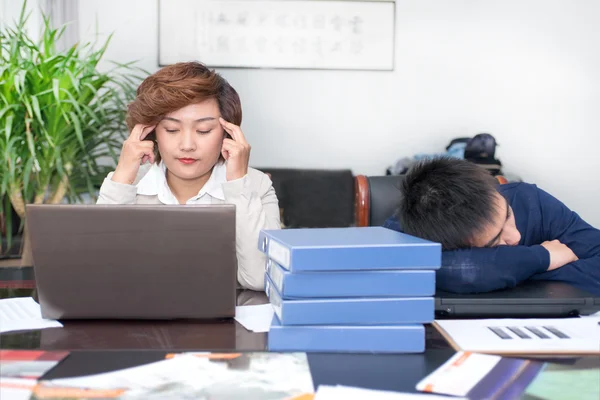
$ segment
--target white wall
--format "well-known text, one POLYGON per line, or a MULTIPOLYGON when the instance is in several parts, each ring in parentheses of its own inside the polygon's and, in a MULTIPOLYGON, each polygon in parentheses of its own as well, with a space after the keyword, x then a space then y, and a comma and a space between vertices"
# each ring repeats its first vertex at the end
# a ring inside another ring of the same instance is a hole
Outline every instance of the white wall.
MULTIPOLYGON (((30 13, 29 19, 27 21, 26 28, 31 38, 35 39, 39 38, 40 33, 43 20, 42 19, 41 10, 45 9, 45 0, 28 0, 26 9, 26 13, 30 13)), ((23 0, 0 0, 0 27, 14 27, 19 18, 23 4, 23 0)))
MULTIPOLYGON (((398 0, 397 4, 396 51, 396 69, 392 72, 377 72, 225 69, 221 71, 240 93, 244 107, 244 130, 252 146, 252 164, 256 166, 351 168, 357 174, 383 174, 386 168, 398 158, 416 153, 441 151, 453 137, 473 135, 480 132, 492 133, 500 144, 498 155, 508 172, 517 174, 554 194, 596 226, 600 226, 600 207, 596 206, 600 197, 599 161, 600 137, 600 0, 398 0)), ((120 61, 139 59, 140 65, 151 71, 157 70, 157 1, 86 0, 79 3, 80 27, 83 38, 92 38, 96 20, 102 33, 116 32, 106 57, 120 61)))

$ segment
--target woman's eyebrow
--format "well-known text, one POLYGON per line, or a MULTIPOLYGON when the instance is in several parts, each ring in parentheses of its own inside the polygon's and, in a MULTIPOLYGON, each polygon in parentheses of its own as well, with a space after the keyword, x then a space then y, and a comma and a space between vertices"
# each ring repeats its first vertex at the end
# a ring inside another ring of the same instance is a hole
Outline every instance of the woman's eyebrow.
MULTIPOLYGON (((193 122, 199 123, 197 122, 202 122, 216 120, 216 118, 214 117, 204 117, 202 118, 197 119, 193 122)), ((171 117, 165 117, 162 119, 167 120, 169 120, 175 122, 181 123, 181 120, 171 117)))

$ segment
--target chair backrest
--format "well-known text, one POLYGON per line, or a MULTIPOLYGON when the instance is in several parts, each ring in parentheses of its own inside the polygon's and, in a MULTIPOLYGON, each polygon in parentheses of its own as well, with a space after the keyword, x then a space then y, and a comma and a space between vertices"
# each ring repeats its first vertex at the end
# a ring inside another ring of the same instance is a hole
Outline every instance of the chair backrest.
POLYGON ((346 227, 354 224, 354 177, 350 169, 317 169, 273 168, 257 168, 269 176, 278 198, 282 225, 288 228, 346 227))
POLYGON ((355 181, 355 217, 357 226, 381 226, 395 211, 400 201, 402 195, 401 186, 404 175, 398 175, 374 176, 369 177, 362 175, 358 175, 355 181))
MULTIPOLYGON (((355 220, 356 226, 382 226, 387 219, 395 213, 402 196, 402 182, 405 175, 366 176, 362 174, 355 177, 355 220)), ((500 175, 495 177, 500 184, 508 183, 507 179, 500 175)))

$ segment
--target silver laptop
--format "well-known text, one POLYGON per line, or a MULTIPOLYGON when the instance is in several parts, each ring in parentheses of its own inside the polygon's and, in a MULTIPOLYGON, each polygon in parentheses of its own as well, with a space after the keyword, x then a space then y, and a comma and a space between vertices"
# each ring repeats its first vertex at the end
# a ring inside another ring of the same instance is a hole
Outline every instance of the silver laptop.
POLYGON ((235 205, 207 205, 181 206, 151 205, 28 205, 26 210, 38 295, 43 317, 54 319, 208 319, 233 317, 235 313, 237 262, 235 243, 235 205))

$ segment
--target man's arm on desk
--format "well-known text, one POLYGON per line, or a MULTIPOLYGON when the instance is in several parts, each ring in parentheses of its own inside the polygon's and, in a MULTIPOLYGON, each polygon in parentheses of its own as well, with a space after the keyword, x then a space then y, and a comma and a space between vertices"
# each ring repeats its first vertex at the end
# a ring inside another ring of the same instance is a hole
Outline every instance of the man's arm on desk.
POLYGON ((540 245, 533 246, 500 246, 492 248, 472 248, 447 251, 442 251, 442 265, 436 274, 436 285, 438 289, 456 293, 477 293, 512 287, 536 274, 546 271, 550 264, 550 253, 540 245))
POLYGON ((549 239, 556 239, 568 246, 579 259, 558 269, 534 275, 532 279, 543 280, 558 280, 567 282, 600 296, 600 231, 586 222, 576 213, 571 210, 556 198, 542 190, 538 189, 543 219, 543 229, 549 239))
POLYGON ((557 199, 538 188, 543 238, 548 241, 557 240, 562 244, 557 247, 544 243, 548 251, 540 245, 534 246, 501 246, 494 248, 481 248, 465 249, 443 252, 442 266, 437 275, 437 285, 439 289, 461 293, 483 292, 512 287, 527 279, 544 280, 557 280, 567 282, 593 293, 600 294, 600 231, 587 223, 557 199), (572 262, 564 251, 564 246, 571 250, 579 260, 572 262))
MULTIPOLYGON (((493 248, 473 248, 442 251, 442 265, 436 274, 436 285, 438 289, 456 293, 469 293, 486 292, 498 289, 513 287, 537 273, 546 271, 550 264, 550 256, 548 251, 540 245, 535 246, 501 246, 493 248)), ((401 227, 396 217, 394 216, 387 219, 383 226, 389 229, 402 232, 401 227)))

